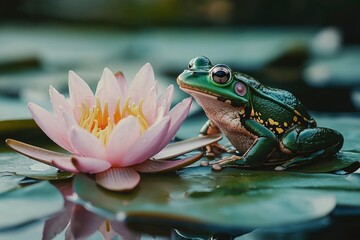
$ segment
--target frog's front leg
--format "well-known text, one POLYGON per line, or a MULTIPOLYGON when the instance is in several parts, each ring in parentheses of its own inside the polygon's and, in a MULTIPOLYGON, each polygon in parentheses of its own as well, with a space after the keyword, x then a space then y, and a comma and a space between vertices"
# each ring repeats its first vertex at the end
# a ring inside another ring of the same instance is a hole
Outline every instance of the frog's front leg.
POLYGON ((237 156, 235 155, 229 158, 224 158, 218 161, 211 163, 213 170, 219 170, 225 166, 244 166, 255 167, 261 165, 271 154, 278 145, 278 140, 275 134, 265 127, 259 123, 253 120, 248 119, 243 122, 245 128, 251 133, 256 136, 255 140, 249 149, 241 156, 237 156))
MULTIPOLYGON (((205 155, 206 157, 211 159, 212 158, 221 154, 222 153, 227 152, 227 149, 219 144, 220 143, 216 142, 206 146, 205 155)), ((202 127, 200 130, 200 136, 203 136, 217 134, 221 133, 220 129, 218 127, 213 121, 209 120, 202 126, 202 127)))
POLYGON ((317 127, 311 128, 305 128, 301 126, 295 126, 287 131, 282 137, 280 143, 280 150, 284 153, 289 155, 293 157, 282 165, 275 168, 277 170, 284 170, 291 166, 300 164, 335 155, 342 147, 344 139, 342 135, 338 132, 332 129, 326 128, 317 127))

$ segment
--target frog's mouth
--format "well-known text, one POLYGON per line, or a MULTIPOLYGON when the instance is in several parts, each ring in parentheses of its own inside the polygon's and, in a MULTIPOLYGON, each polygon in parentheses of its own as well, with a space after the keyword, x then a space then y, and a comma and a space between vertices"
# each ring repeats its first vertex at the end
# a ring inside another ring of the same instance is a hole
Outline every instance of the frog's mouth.
POLYGON ((230 105, 234 107, 240 107, 244 106, 244 104, 238 101, 236 101, 232 100, 211 92, 201 89, 196 88, 189 85, 179 80, 177 80, 177 82, 179 86, 180 89, 186 92, 191 95, 196 94, 205 96, 225 103, 230 105))

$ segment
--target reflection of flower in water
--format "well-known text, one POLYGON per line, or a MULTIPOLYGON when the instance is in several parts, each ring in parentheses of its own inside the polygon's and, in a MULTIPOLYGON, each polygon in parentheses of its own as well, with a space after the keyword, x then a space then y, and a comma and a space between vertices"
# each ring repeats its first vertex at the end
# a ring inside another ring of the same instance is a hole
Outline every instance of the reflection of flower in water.
POLYGON ((65 239, 69 240, 78 239, 85 239, 98 231, 100 232, 105 240, 110 240, 117 236, 124 240, 132 240, 141 239, 141 234, 134 232, 127 228, 124 222, 118 221, 111 221, 98 215, 86 210, 83 206, 74 203, 66 199, 73 194, 72 187, 70 183, 58 186, 64 197, 65 202, 63 210, 47 220, 45 223, 43 231, 43 240, 48 240, 52 239, 57 235, 65 230, 65 239))
MULTIPOLYGON (((156 154, 164 148, 174 136, 181 124, 188 114, 192 99, 187 98, 170 110, 174 86, 170 85, 160 97, 157 92, 157 85, 151 65, 147 63, 136 75, 129 88, 125 79, 120 73, 115 76, 109 69, 105 68, 94 95, 86 83, 77 75, 73 72, 69 72, 69 90, 70 96, 68 100, 54 88, 50 86, 50 95, 55 114, 50 113, 34 103, 29 103, 29 107, 34 119, 41 129, 57 144, 73 154, 72 156, 60 154, 48 156, 40 155, 39 151, 28 151, 32 147, 19 148, 21 144, 8 141, 8 144, 20 153, 54 166, 60 169, 74 173, 86 173, 95 174, 97 183, 110 190, 128 190, 133 188, 139 183, 140 177, 138 171, 146 172, 150 168, 154 172, 154 163, 148 159, 156 154)), ((175 165, 174 160, 171 166, 164 164, 159 168, 163 171, 169 168, 173 170, 175 165)))

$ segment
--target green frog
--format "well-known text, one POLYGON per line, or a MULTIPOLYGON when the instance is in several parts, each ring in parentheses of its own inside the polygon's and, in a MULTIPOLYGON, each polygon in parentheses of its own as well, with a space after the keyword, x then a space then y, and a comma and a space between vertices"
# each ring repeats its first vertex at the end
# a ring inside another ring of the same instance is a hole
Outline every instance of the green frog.
MULTIPOLYGON (((235 154, 229 157, 225 157, 220 160, 207 162, 203 165, 211 164, 213 169, 219 170, 226 166, 256 167, 268 164, 276 165, 275 170, 283 170, 292 166, 334 156, 342 147, 344 139, 340 133, 332 129, 319 127, 313 117, 309 115, 302 103, 293 95, 289 91, 268 87, 251 77, 242 73, 235 72, 225 64, 212 65, 211 61, 206 57, 200 56, 191 60, 187 69, 182 72, 177 79, 178 86, 193 97, 203 109, 209 119, 201 129, 200 134, 205 135, 223 133, 235 148, 235 154)), ((217 144, 207 147, 207 156, 214 156, 214 148, 222 147, 217 144)))

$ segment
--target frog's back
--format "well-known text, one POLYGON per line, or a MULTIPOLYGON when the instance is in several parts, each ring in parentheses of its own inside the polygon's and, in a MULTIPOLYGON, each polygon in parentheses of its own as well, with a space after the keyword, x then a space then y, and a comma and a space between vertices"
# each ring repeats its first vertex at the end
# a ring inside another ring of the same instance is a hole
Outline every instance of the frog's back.
POLYGON ((251 87, 253 91, 253 95, 257 96, 259 98, 273 102, 282 107, 282 108, 295 116, 301 117, 311 125, 316 124, 312 117, 309 115, 304 106, 293 94, 285 90, 269 87, 262 84, 253 78, 249 76, 242 74, 238 74, 237 77, 243 81, 244 81, 251 87))

